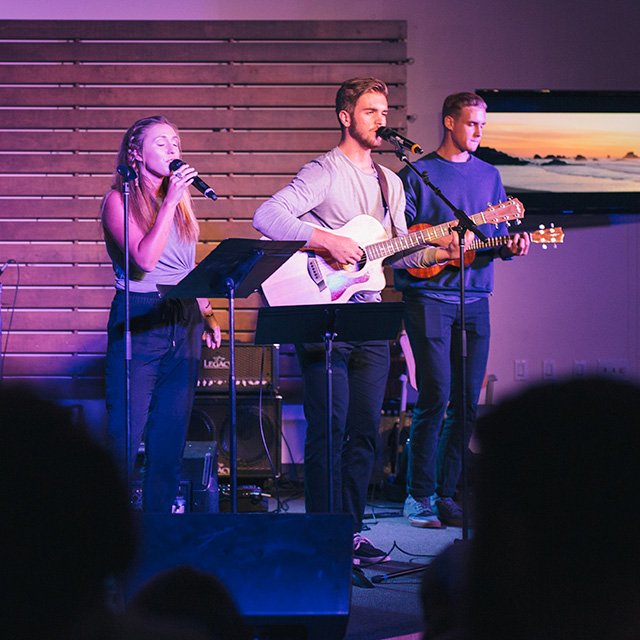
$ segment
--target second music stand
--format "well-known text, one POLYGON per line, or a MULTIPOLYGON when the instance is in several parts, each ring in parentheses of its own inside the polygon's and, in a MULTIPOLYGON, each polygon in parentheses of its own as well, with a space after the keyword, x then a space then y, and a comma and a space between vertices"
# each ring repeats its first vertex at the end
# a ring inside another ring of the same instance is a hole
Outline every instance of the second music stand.
POLYGON ((390 340, 396 337, 400 329, 403 303, 348 303, 336 304, 266 307, 259 310, 255 340, 256 345, 276 344, 325 343, 326 398, 327 481, 328 499, 327 509, 330 514, 334 510, 333 491, 332 416, 333 399, 331 354, 334 341, 349 342, 375 340, 390 340))
POLYGON ((167 292, 166 296, 170 298, 229 298, 229 336, 230 356, 229 381, 230 458, 231 512, 237 513, 236 406, 235 366, 235 338, 234 303, 236 298, 245 298, 258 289, 262 282, 267 278, 304 245, 304 241, 269 241, 240 238, 231 238, 223 241, 184 278, 167 292))

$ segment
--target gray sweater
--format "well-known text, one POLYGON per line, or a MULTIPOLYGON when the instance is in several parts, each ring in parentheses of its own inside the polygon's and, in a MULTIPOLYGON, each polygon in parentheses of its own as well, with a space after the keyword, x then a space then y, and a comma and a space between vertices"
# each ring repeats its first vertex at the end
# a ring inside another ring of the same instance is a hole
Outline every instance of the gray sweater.
MULTIPOLYGON (((407 228, 405 218, 405 194, 400 179, 389 169, 382 167, 388 186, 389 214, 385 215, 380 186, 376 175, 362 172, 338 147, 304 165, 291 182, 259 207, 254 214, 253 226, 268 238, 275 240, 309 240, 313 229, 308 223, 331 229, 338 229, 358 215, 369 215, 381 222, 389 237, 407 235, 407 228)), ((401 251, 384 262, 396 268, 432 266, 435 262, 435 248, 401 251)))

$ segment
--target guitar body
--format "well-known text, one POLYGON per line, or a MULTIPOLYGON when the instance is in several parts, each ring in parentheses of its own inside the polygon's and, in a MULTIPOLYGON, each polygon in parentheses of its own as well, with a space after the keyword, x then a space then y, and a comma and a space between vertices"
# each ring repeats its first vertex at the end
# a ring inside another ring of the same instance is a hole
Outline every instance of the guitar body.
MULTIPOLYGON (((319 251, 303 250, 297 252, 262 284, 262 290, 269 306, 283 306, 313 304, 342 303, 347 302, 357 291, 381 291, 386 284, 382 263, 382 259, 366 260, 358 265, 341 265, 319 251)), ((334 230, 318 227, 335 234, 352 238, 362 247, 378 242, 386 240, 388 237, 381 223, 371 216, 361 215, 355 217, 338 230, 334 230)))
MULTIPOLYGON (((531 242, 535 244, 541 244, 544 250, 549 245, 555 246, 564 242, 564 230, 560 227, 556 227, 552 225, 548 229, 541 225, 538 230, 533 231, 529 233, 531 242)), ((476 239, 471 244, 466 246, 464 260, 465 266, 471 265, 476 256, 476 249, 483 249, 493 247, 497 247, 507 244, 511 236, 509 235, 492 236, 485 242, 476 239)), ((460 260, 452 260, 446 263, 423 268, 407 268, 408 273, 417 278, 429 278, 434 276, 441 272, 445 267, 450 265, 459 269, 460 264, 460 260)), ((409 233, 419 232, 431 227, 427 224, 416 224, 409 229, 409 233)))

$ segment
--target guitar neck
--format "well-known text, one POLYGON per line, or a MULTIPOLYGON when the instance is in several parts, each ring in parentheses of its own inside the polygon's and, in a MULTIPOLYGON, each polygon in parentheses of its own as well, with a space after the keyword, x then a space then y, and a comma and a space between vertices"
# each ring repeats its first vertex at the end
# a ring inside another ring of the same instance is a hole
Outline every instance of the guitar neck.
MULTIPOLYGON (((451 234, 451 227, 453 221, 434 226, 425 228, 402 236, 398 236, 379 242, 369 245, 364 249, 368 260, 383 259, 399 252, 430 244, 436 240, 447 236, 451 234)), ((482 212, 469 217, 477 225, 486 223, 485 214, 482 212)))
POLYGON ((507 244, 512 235, 501 235, 488 238, 484 241, 476 239, 465 247, 465 251, 486 249, 491 248, 502 246, 507 244))

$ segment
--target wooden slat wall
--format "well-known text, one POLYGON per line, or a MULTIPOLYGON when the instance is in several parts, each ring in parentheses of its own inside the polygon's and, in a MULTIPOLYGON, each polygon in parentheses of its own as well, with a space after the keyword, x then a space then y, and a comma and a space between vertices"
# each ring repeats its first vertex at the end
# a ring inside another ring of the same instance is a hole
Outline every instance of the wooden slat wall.
MULTIPOLYGON (((116 152, 124 130, 137 118, 161 112, 181 128, 184 155, 221 196, 216 203, 194 197, 202 231, 197 258, 204 257, 225 237, 257 237, 250 220, 256 207, 291 178, 303 163, 335 145, 339 136, 333 105, 337 86, 350 76, 373 75, 388 81, 391 91, 389 126, 406 128, 406 23, 402 21, 250 22, 20 21, 0 21, 0 264, 15 259, 2 276, 2 341, 5 378, 27 377, 61 398, 101 398, 106 319, 113 291, 111 266, 104 249, 99 218, 100 199, 110 187, 116 152)), ((252 341, 260 298, 255 294, 237 302, 236 323, 238 341, 252 341)), ((284 386, 295 386, 295 367, 290 350, 282 349, 281 366, 284 386)), ((227 327, 226 300, 213 301, 227 327)), ((395 161, 387 155, 381 160, 391 166, 395 161)))

